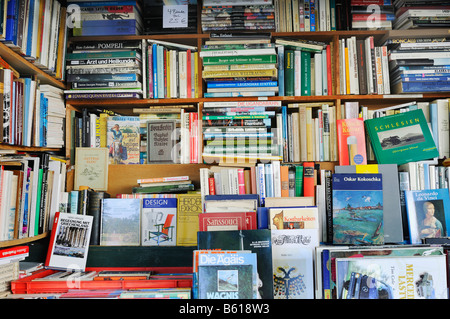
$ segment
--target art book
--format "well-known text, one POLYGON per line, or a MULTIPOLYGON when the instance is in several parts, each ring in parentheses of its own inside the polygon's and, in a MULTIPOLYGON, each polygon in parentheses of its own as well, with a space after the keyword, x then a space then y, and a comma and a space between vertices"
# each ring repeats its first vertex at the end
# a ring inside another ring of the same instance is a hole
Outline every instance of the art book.
POLYGON ((200 299, 257 299, 258 295, 257 257, 255 253, 247 252, 240 252, 228 254, 200 254, 198 262, 198 293, 200 299))
POLYGON ((334 173, 332 177, 332 204, 333 244, 384 244, 383 216, 383 199, 382 174, 338 174, 334 173))
POLYGON ((271 231, 268 229, 258 229, 256 230, 226 231, 214 231, 198 232, 198 249, 210 249, 211 251, 230 250, 247 250, 257 254, 258 291, 258 298, 265 299, 273 299, 273 283, 272 260, 271 231))
POLYGON ((178 202, 177 205, 177 246, 197 246, 197 233, 199 229, 199 216, 202 212, 202 205, 201 194, 178 194, 177 197, 178 202))
POLYGON ((142 223, 141 242, 143 246, 176 246, 177 218, 177 198, 142 198, 142 223))
POLYGON ((110 116, 107 120, 107 146, 109 149, 109 164, 140 164, 140 120, 138 116, 110 116))
POLYGON ((315 229, 277 229, 271 231, 272 237, 272 263, 274 286, 274 299, 314 299, 314 253, 315 247, 319 246, 319 232, 315 229))
POLYGON ((409 230, 411 243, 416 244, 420 244, 424 238, 430 238, 447 237, 450 224, 450 201, 448 189, 429 189, 425 190, 409 190, 405 191, 405 196, 409 230))
POLYGON ((448 299, 446 272, 446 257, 443 253, 442 255, 402 257, 384 257, 336 258, 336 281, 338 296, 339 299, 448 299))
POLYGON ((106 191, 108 187, 108 148, 90 147, 77 147, 76 149, 74 183, 74 189, 78 190, 80 186, 87 186, 97 191, 106 191))
POLYGON ((336 121, 337 129, 337 134, 339 157, 339 165, 350 165, 367 164, 366 141, 365 135, 364 122, 362 118, 352 118, 350 119, 340 119, 336 121))
POLYGON ((85 215, 77 215, 66 213, 56 212, 51 233, 49 247, 46 258, 45 264, 46 268, 69 271, 84 271, 86 266, 91 232, 93 220, 93 216, 85 215))
POLYGON ((305 206, 303 207, 291 207, 273 208, 269 208, 270 229, 319 229, 318 214, 318 210, 317 206, 305 206))
POLYGON ((439 153, 427 122, 421 109, 391 115, 367 120, 366 119, 365 124, 376 159, 379 164, 395 164, 400 165, 405 163, 431 159, 439 156, 439 153))
POLYGON ((140 245, 140 229, 141 199, 135 198, 128 198, 124 199, 120 198, 107 198, 102 200, 102 217, 101 226, 100 245, 107 246, 119 246, 123 245, 132 246, 136 246, 140 245))

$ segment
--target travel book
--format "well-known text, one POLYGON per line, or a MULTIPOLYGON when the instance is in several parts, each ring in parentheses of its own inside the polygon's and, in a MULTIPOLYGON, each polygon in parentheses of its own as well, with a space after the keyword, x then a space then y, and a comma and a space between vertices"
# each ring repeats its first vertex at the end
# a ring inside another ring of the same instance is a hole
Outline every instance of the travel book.
POLYGON ((448 189, 427 189, 423 190, 406 190, 405 193, 406 207, 407 211, 410 240, 412 244, 420 244, 424 238, 430 238, 447 237, 450 224, 450 201, 448 189))
POLYGON ((107 120, 107 146, 109 149, 109 164, 140 164, 140 120, 138 116, 110 116, 107 120))
POLYGON ((406 163, 434 158, 439 156, 439 153, 424 115, 421 109, 410 111, 382 117, 366 120, 365 124, 376 159, 379 164, 395 164, 400 165, 406 163))
POLYGON ((333 244, 384 244, 383 216, 383 199, 382 174, 332 174, 332 204, 333 244))
POLYGON ((176 246, 177 218, 177 198, 142 198, 142 209, 141 213, 142 219, 141 245, 145 246, 176 246))
POLYGON ((364 124, 363 118, 352 118, 350 119, 343 119, 337 120, 337 135, 339 155, 339 165, 352 165, 367 164, 366 142, 364 124))
POLYGON ((54 218, 49 247, 45 263, 45 267, 53 269, 78 272, 85 270, 87 259, 91 232, 93 220, 93 216, 56 212, 54 218))

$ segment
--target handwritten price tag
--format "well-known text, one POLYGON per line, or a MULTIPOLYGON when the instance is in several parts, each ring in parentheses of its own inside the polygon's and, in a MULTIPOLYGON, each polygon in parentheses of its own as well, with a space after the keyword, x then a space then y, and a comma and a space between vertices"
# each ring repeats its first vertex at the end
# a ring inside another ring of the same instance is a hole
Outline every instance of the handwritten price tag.
POLYGON ((188 28, 188 5, 165 5, 163 8, 163 28, 188 28))

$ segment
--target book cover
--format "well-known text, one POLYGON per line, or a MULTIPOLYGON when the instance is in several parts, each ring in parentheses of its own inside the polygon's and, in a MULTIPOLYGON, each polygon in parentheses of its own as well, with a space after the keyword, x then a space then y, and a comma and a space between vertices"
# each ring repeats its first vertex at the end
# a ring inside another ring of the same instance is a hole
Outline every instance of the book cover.
POLYGON ((384 244, 383 215, 383 199, 382 174, 342 174, 333 174, 332 179, 332 208, 333 214, 332 218, 333 228, 333 243, 338 244, 384 244))
POLYGON ((272 238, 272 264, 274 283, 274 299, 314 299, 314 253, 315 247, 319 246, 319 234, 317 229, 286 229, 280 230, 271 230, 272 238))
POLYGON ((447 299, 446 266, 446 259, 445 255, 431 256, 395 257, 387 257, 340 258, 336 259, 336 274, 337 278, 336 282, 339 299, 447 299))
POLYGON ((448 230, 450 226, 450 202, 448 189, 426 189, 424 190, 405 190, 405 196, 407 213, 410 239, 411 243, 415 244, 422 243, 422 239, 427 238, 431 238, 444 237, 448 236, 448 230))
POLYGON ((122 246, 120 245, 135 246, 140 245, 140 230, 141 200, 134 198, 120 199, 122 198, 107 198, 103 200, 102 217, 101 228, 100 245, 109 246, 122 246))
POLYGON ((197 233, 199 230, 199 214, 202 213, 202 205, 201 194, 178 194, 177 197, 178 201, 177 206, 178 207, 177 214, 177 246, 197 246, 197 233))
POLYGON ((422 110, 418 109, 410 111, 382 117, 366 120, 365 124, 376 159, 379 164, 397 164, 399 165, 411 162, 429 159, 439 156, 439 153, 422 110))
POLYGON ((335 166, 335 173, 356 173, 360 174, 369 173, 378 173, 382 174, 383 198, 383 216, 384 238, 385 243, 401 243, 404 241, 403 232, 403 224, 402 211, 400 203, 400 188, 398 174, 398 167, 394 164, 369 164, 365 165, 357 165, 335 166))
POLYGON ((258 298, 265 299, 273 299, 273 283, 272 262, 271 231, 268 229, 259 229, 257 230, 227 231, 201 232, 198 233, 198 249, 210 249, 213 251, 218 251, 218 249, 229 250, 248 250, 257 254, 258 287, 258 298))
POLYGON ((109 150, 109 164, 140 164, 140 120, 138 116, 110 116, 107 120, 107 143, 109 150))
POLYGON ((147 163, 175 163, 177 160, 177 153, 175 148, 176 136, 176 120, 159 120, 157 121, 147 121, 147 163))
POLYGON ((339 165, 352 165, 367 164, 366 141, 365 137, 364 122, 362 118, 353 118, 349 119, 341 119, 337 120, 337 134, 339 157, 339 165))
POLYGON ((141 225, 142 229, 141 234, 141 244, 144 246, 176 246, 177 220, 177 198, 144 198, 142 201, 142 209, 141 216, 142 220, 141 225))
POLYGON ((77 147, 75 155, 75 164, 74 189, 78 190, 80 186, 87 186, 93 190, 102 191, 106 191, 108 187, 108 148, 77 147))
POLYGON ((90 237, 92 228, 93 216, 85 215, 75 215, 68 213, 64 213, 56 212, 51 233, 49 247, 45 263, 46 268, 70 271, 83 271, 85 270, 88 253, 90 237))
POLYGON ((318 214, 318 208, 315 206, 308 207, 295 207, 273 208, 269 208, 270 230, 282 229, 318 229, 319 225, 318 214))
POLYGON ((242 230, 257 229, 257 223, 256 212, 215 212, 213 213, 205 213, 199 214, 199 231, 213 231, 236 230, 242 230))
POLYGON ((239 252, 230 254, 200 254, 198 262, 198 293, 200 299, 257 299, 258 284, 257 277, 257 257, 255 253, 245 252, 239 252))

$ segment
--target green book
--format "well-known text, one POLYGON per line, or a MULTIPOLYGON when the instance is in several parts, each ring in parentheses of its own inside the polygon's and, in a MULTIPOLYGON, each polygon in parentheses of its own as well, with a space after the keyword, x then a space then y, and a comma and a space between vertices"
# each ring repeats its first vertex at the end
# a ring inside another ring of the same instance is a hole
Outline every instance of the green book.
POLYGON ((271 63, 276 63, 278 57, 274 54, 275 55, 260 55, 238 56, 225 56, 207 57, 203 57, 203 65, 212 65, 235 64, 248 64, 271 63))
POLYGON ((295 195, 296 197, 300 197, 303 196, 303 166, 301 165, 296 165, 295 168, 295 195))
POLYGON ((116 51, 98 52, 76 53, 67 53, 66 55, 66 59, 69 60, 76 60, 93 59, 97 59, 120 58, 141 58, 140 54, 136 51, 135 50, 132 50, 128 51, 116 51))
POLYGON ((421 109, 411 111, 367 120, 366 119, 365 124, 376 159, 379 164, 396 164, 400 165, 409 162, 425 160, 438 157, 439 153, 424 115, 421 109))
POLYGON ((295 72, 294 63, 294 55, 295 51, 293 50, 285 50, 284 68, 285 72, 285 96, 294 96, 294 91, 295 83, 294 76, 295 72))
POLYGON ((36 203, 35 220, 34 235, 35 236, 39 235, 39 221, 38 223, 40 216, 40 206, 42 190, 43 174, 43 169, 39 169, 38 172, 38 181, 36 198, 37 202, 36 203))
POLYGON ((301 95, 304 96, 310 96, 311 94, 311 55, 309 52, 301 51, 301 68, 302 72, 301 79, 301 95))

